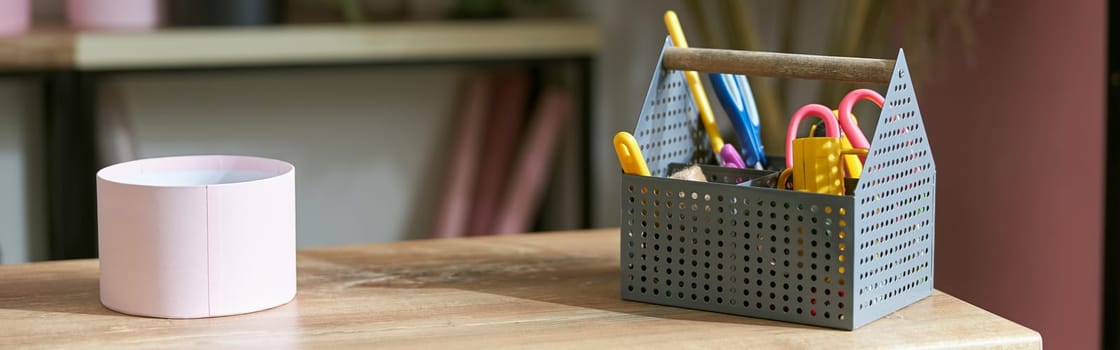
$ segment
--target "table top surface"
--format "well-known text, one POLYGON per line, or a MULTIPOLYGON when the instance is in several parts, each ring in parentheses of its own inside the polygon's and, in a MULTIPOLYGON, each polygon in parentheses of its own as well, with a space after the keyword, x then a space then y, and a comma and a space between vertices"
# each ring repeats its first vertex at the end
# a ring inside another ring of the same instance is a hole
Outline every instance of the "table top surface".
POLYGON ((941 292, 852 332, 620 300, 619 294, 618 229, 598 230, 465 239, 431 240, 299 250, 298 257, 298 293, 294 301, 276 308, 246 315, 190 320, 173 320, 127 316, 104 308, 98 301, 97 260, 76 260, 0 266, 0 345, 21 347, 206 348, 217 347, 506 348, 542 347, 547 348, 631 347, 650 348, 829 348, 833 349, 918 348, 970 348, 1041 349, 1040 334, 941 292))

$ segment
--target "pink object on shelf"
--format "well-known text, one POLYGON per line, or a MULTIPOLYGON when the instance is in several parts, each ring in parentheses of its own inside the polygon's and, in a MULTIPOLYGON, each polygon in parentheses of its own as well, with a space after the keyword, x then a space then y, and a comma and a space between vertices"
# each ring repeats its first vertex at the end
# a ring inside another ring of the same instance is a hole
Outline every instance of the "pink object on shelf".
POLYGON ((527 129, 527 134, 517 155, 498 218, 495 222, 494 234, 505 235, 525 232, 531 229, 553 171, 553 160, 561 139, 561 133, 565 130, 574 111, 575 100, 570 91, 556 87, 545 87, 541 93, 534 111, 534 117, 527 129))
POLYGON ((494 223, 499 215, 499 207, 508 185, 513 160, 519 143, 529 97, 531 79, 527 70, 518 69, 496 74, 493 95, 491 96, 484 140, 481 151, 482 156, 478 161, 481 172, 476 177, 469 229, 465 232, 469 235, 487 235, 494 232, 494 223))
POLYGON ((457 124, 453 132, 449 156, 443 159, 447 164, 441 198, 433 226, 433 237, 440 238, 460 237, 466 235, 470 220, 472 201, 474 197, 474 188, 480 167, 486 127, 488 107, 494 87, 491 77, 480 74, 466 76, 462 83, 457 109, 457 124))
POLYGON ((97 173, 97 192, 101 301, 106 307, 127 314, 167 318, 195 318, 241 314, 275 307, 291 301, 296 292, 295 167, 285 162, 262 158, 239 156, 184 156, 136 160, 106 167, 97 173))
POLYGON ((0 0, 0 36, 6 36, 23 34, 29 29, 31 21, 30 18, 30 0, 0 0))
POLYGON ((105 31, 124 31, 147 30, 153 29, 159 24, 160 0, 67 0, 67 14, 71 28, 82 30, 105 31))

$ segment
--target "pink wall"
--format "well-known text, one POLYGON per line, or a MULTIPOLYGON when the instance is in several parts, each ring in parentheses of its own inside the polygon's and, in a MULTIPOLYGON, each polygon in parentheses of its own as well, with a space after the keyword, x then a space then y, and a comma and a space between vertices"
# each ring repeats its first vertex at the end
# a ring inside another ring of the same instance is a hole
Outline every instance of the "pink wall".
POLYGON ((1046 349, 1099 349, 1101 307, 1105 50, 1106 10, 1104 0, 1038 1, 992 1, 974 25, 977 43, 971 68, 964 53, 950 49, 940 52, 939 78, 919 88, 918 93, 938 169, 936 287, 1042 333, 1046 349))

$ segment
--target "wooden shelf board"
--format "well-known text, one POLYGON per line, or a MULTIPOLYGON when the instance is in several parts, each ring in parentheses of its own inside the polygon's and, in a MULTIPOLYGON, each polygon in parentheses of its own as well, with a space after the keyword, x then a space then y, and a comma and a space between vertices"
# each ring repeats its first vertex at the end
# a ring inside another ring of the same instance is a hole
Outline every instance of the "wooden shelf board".
POLYGON ((18 37, 0 38, 0 69, 7 70, 56 68, 75 68, 81 70, 112 70, 302 64, 438 61, 487 59, 524 59, 595 55, 600 45, 600 32, 591 22, 567 20, 503 20, 499 21, 455 21, 386 23, 359 25, 278 26, 241 28, 170 28, 149 32, 127 33, 94 32, 74 33, 56 30, 35 32, 18 37))

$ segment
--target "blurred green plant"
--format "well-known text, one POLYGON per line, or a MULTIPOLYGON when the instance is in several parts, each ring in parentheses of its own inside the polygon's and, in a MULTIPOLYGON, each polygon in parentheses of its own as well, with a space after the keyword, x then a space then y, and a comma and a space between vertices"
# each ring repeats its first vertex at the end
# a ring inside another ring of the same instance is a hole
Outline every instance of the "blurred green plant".
POLYGON ((344 21, 352 23, 357 23, 364 22, 366 19, 363 7, 360 0, 338 0, 338 4, 340 12, 344 21))

